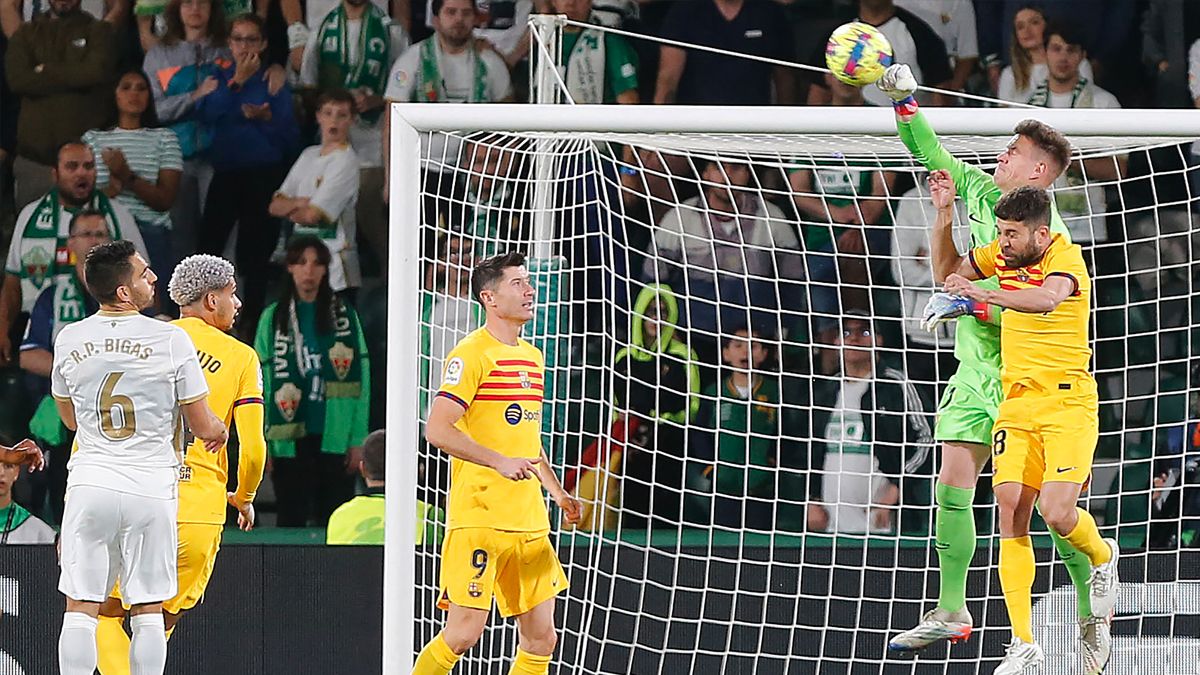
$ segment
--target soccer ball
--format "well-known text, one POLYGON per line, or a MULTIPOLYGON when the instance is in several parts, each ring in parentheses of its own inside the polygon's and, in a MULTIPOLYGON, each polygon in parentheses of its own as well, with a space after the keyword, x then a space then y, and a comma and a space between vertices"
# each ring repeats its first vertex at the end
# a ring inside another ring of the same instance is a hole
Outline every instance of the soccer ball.
POLYGON ((827 66, 832 74, 840 81, 853 86, 861 87, 875 82, 882 76, 886 68, 893 63, 893 50, 888 39, 876 28, 863 22, 851 22, 841 26, 832 33, 827 43, 825 57, 827 66))

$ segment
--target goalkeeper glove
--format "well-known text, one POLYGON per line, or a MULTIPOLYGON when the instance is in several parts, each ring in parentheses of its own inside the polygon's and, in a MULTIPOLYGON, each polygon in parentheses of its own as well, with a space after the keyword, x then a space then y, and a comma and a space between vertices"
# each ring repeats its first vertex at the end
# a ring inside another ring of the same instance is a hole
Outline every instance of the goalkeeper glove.
POLYGON ((893 64, 887 68, 876 84, 880 90, 895 102, 900 103, 913 96, 918 85, 908 65, 902 64, 893 64))
POLYGON ((989 306, 985 303, 977 302, 962 296, 945 293, 936 293, 931 296, 924 309, 920 327, 930 331, 935 331, 939 323, 967 315, 973 315, 982 321, 989 321, 989 306))

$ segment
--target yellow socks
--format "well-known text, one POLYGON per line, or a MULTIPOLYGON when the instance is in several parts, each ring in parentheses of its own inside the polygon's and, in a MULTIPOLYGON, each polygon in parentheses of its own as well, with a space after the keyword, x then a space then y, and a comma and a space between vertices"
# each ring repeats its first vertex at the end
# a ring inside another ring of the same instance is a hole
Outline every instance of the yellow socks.
POLYGON ((510 670, 508 675, 547 675, 552 656, 545 656, 535 655, 518 648, 510 670))
POLYGON ((1036 564, 1031 537, 1025 536, 1017 538, 1001 538, 1000 543, 999 572, 1002 589, 1014 636, 1028 643, 1033 643, 1031 619, 1031 591, 1036 572, 1036 564))
POLYGON ((130 656, 131 638, 125 631, 123 624, 123 617, 116 617, 100 616, 96 634, 98 657, 97 667, 101 675, 130 675, 130 656))
POLYGON ((453 652, 439 633, 427 644, 418 656, 411 675, 447 675, 462 656, 453 652))
POLYGON ((1079 551, 1085 554, 1091 562, 1092 566, 1097 566, 1109 562, 1112 556, 1111 548, 1103 539, 1093 518, 1088 511, 1077 507, 1078 520, 1075 528, 1063 537, 1079 551))

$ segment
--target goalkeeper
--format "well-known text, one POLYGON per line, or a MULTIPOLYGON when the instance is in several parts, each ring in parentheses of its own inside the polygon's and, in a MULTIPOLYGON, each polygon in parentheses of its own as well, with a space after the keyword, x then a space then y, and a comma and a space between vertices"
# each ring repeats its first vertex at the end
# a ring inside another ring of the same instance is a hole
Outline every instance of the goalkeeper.
MULTIPOLYGON (((934 438, 941 442, 942 463, 935 491, 937 507, 935 539, 940 575, 938 605, 924 615, 918 626, 891 639, 888 648, 899 651, 918 650, 943 639, 962 640, 970 635, 973 624, 965 603, 967 573, 976 548, 976 531, 972 508, 977 480, 990 456, 992 429, 1002 400, 999 309, 983 305, 973 312, 966 301, 955 302, 941 293, 932 298, 924 316, 928 324, 957 317, 955 355, 960 363, 939 403, 934 438)), ((994 176, 955 158, 942 146, 912 97, 917 85, 907 65, 896 64, 888 68, 876 85, 893 100, 899 136, 911 153, 929 171, 946 171, 966 203, 970 224, 972 248, 986 245, 998 237, 994 207, 1003 195, 1024 185, 1048 189, 1070 164, 1071 146, 1062 133, 1032 118, 1018 123, 1013 139, 998 157, 994 176)), ((1051 529, 1055 544, 1077 589, 1078 612, 1081 620, 1092 617, 1087 583, 1092 563, 1051 529)), ((1069 240, 1069 233, 1056 209, 1052 209, 1050 230, 1069 240)), ((979 282, 982 288, 999 288, 995 278, 979 282)))

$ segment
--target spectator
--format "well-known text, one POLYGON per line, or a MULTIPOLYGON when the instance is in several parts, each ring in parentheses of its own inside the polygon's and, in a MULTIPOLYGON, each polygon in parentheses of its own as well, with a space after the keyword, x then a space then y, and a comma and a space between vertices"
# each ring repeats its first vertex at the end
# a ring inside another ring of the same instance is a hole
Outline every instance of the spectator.
MULTIPOLYGON (((23 24, 52 11, 51 4, 45 0, 2 0, 0 4, 0 26, 6 36, 10 37, 23 24)), ((129 14, 131 3, 127 0, 81 0, 80 10, 94 18, 110 24, 115 32, 120 33, 126 24, 129 14)))
POLYGON ((795 75, 789 67, 768 65, 736 55, 751 55, 789 61, 795 60, 792 36, 785 14, 778 3, 767 0, 699 0, 675 3, 664 19, 662 29, 663 38, 720 49, 734 54, 726 55, 703 51, 687 51, 678 47, 664 45, 660 47, 660 61, 654 100, 654 104, 729 105, 791 105, 797 103, 795 75))
POLYGON ((213 176, 209 153, 213 137, 213 128, 199 117, 197 103, 216 91, 218 84, 216 77, 219 70, 232 62, 232 55, 226 44, 227 29, 221 4, 212 0, 171 0, 165 10, 166 32, 160 43, 148 50, 143 66, 150 79, 157 118, 176 134, 183 161, 183 169, 174 205, 171 211, 173 259, 179 260, 195 252, 204 205, 213 176))
MULTIPOLYGON (((891 211, 888 204, 897 179, 895 172, 881 171, 878 162, 844 160, 836 156, 830 159, 817 159, 812 167, 791 171, 789 178, 794 202, 801 217, 810 289, 810 304, 817 331, 836 327, 835 318, 842 313, 842 304, 859 310, 872 306, 870 291, 882 285, 887 273, 886 257, 890 251, 891 211), (869 257, 876 259, 873 264, 868 264, 869 257)), ((827 73, 826 81, 836 103, 848 105, 863 105, 862 89, 843 84, 827 73)))
MULTIPOLYGON (((821 492, 829 517, 829 531, 839 533, 890 532, 897 522, 890 508, 897 504, 928 504, 928 479, 917 480, 916 473, 928 470, 932 435, 922 400, 903 372, 886 366, 876 353, 884 344, 864 312, 849 312, 843 319, 840 339, 841 369, 833 375, 813 378, 813 430, 818 466, 823 466, 821 492)), ((902 530, 912 530, 918 525, 915 516, 910 526, 902 513, 902 530)))
MULTIPOLYGON (((998 98, 1019 103, 1027 103, 1038 85, 1049 76, 1044 43, 1046 20, 1042 10, 1035 6, 1025 6, 1013 15, 1010 64, 1001 71, 997 68, 989 68, 989 73, 999 73, 998 80, 994 85, 998 98)), ((1082 75, 1090 80, 1093 78, 1090 62, 1084 60, 1080 66, 1082 75)))
POLYGON ((57 154, 57 165, 52 171, 54 186, 48 193, 26 206, 19 215, 9 248, 4 284, 0 296, 0 359, 6 362, 11 358, 11 342, 8 334, 21 313, 31 311, 40 293, 51 285, 56 276, 67 273, 68 258, 58 253, 67 250, 71 221, 75 213, 85 208, 103 212, 113 239, 130 239, 147 261, 151 261, 132 214, 122 205, 112 201, 95 187, 96 171, 94 156, 90 148, 80 140, 63 143, 57 154))
POLYGON ((472 239, 473 249, 479 259, 493 255, 508 244, 523 240, 528 210, 528 184, 515 172, 520 171, 522 148, 519 141, 511 142, 500 139, 487 138, 492 142, 469 141, 464 148, 465 167, 456 174, 452 190, 453 196, 438 207, 439 227, 472 239), (464 172, 466 180, 460 180, 464 172))
POLYGON ((22 471, 22 467, 16 464, 0 463, 0 545, 45 544, 54 544, 56 537, 55 531, 45 523, 13 500, 13 488, 22 471))
POLYGON ((778 321, 778 313, 770 311, 795 300, 781 282, 803 279, 804 273, 798 239, 792 225, 777 206, 764 200, 759 192, 747 189, 755 175, 749 163, 710 161, 703 168, 701 194, 683 202, 667 213, 656 228, 649 256, 642 267, 646 282, 676 284, 688 288, 687 317, 693 340, 718 335, 720 323, 734 325, 746 323, 747 312, 763 312, 778 321))
POLYGON ((356 152, 349 144, 349 132, 354 120, 355 99, 348 91, 339 88, 323 93, 318 101, 317 118, 321 136, 321 144, 304 149, 270 202, 269 211, 272 216, 289 219, 295 226, 294 236, 318 236, 332 254, 327 280, 335 293, 345 294, 352 302, 355 290, 362 284, 356 241, 357 230, 355 205, 359 194, 359 162, 356 152))
POLYGON ((29 426, 31 434, 45 450, 48 456, 48 469, 43 480, 37 481, 33 503, 41 505, 48 491, 54 522, 61 522, 66 488, 67 466, 74 435, 61 421, 50 388, 54 341, 62 327, 91 315, 99 309, 99 305, 87 291, 84 281, 84 264, 88 253, 95 246, 112 241, 104 213, 84 208, 71 218, 69 238, 66 243, 67 254, 73 268, 55 275, 50 286, 41 291, 32 310, 28 327, 20 347, 19 364, 26 374, 26 384, 32 400, 39 402, 29 426))
MULTIPOLYGON (((385 484, 386 450, 385 431, 381 429, 369 434, 364 441, 359 470, 365 482, 366 492, 339 506, 328 519, 326 545, 383 545, 385 537, 385 484)), ((438 545, 443 538, 445 517, 442 509, 417 499, 417 512, 416 545, 438 545)))
POLYGON ((358 472, 370 405, 370 364, 358 316, 351 306, 333 294, 327 279, 331 255, 319 238, 297 236, 288 246, 286 256, 287 270, 280 299, 262 313, 254 343, 263 365, 264 392, 267 403, 266 431, 280 527, 305 527, 311 523, 324 527, 334 509, 351 496, 354 473, 358 472))
POLYGON ((243 335, 252 329, 263 306, 270 273, 269 260, 279 238, 279 223, 267 212, 273 195, 283 180, 285 161, 289 159, 299 135, 289 87, 285 87, 272 95, 261 57, 267 46, 261 19, 253 14, 245 14, 232 21, 230 36, 235 64, 222 68, 216 75, 216 88, 196 102, 198 118, 213 127, 214 135, 210 153, 214 174, 205 204, 199 250, 217 256, 224 251, 227 239, 237 223, 236 265, 246 277, 244 303, 240 318, 243 335))
MULTIPOLYGON (((534 3, 530 0, 476 0, 476 9, 480 19, 474 31, 475 37, 485 41, 501 56, 512 72, 517 70, 517 65, 526 59, 530 46, 528 35, 528 19, 534 8, 534 3)), ((432 0, 426 0, 427 10, 431 8, 432 0)))
MULTIPOLYGON (((887 37, 893 48, 894 62, 908 64, 918 83, 945 89, 952 88, 954 75, 951 70, 945 45, 934 29, 914 14, 895 5, 893 0, 859 0, 859 20, 876 27, 887 37)), ((878 87, 863 87, 863 93, 868 103, 877 106, 890 106, 892 102, 878 87)), ((936 105, 949 105, 950 101, 945 95, 936 93, 921 102, 936 105)))
MULTIPOLYGON (((1115 96, 1093 83, 1081 74, 1080 69, 1087 56, 1080 37, 1068 23, 1050 23, 1044 31, 1044 45, 1048 67, 1048 78, 1039 83, 1027 102, 1049 108, 1085 108, 1112 109, 1121 107, 1115 96)), ((1104 187, 1095 182, 1120 180, 1128 161, 1126 154, 1115 157, 1103 157, 1074 162, 1055 183, 1055 204, 1075 243, 1102 242, 1108 239, 1105 217, 1107 210, 1104 187)))
MULTIPOLYGON (((470 279, 474 261, 472 238, 450 233, 439 242, 437 259, 429 267, 422 297, 420 325, 421 329, 423 381, 435 387, 430 374, 443 373, 445 357, 462 338, 483 324, 482 308, 474 301, 470 288, 470 279)), ((427 392, 422 390, 422 420, 427 412, 427 392)))
POLYGON ((788 453, 782 434, 779 378, 769 370, 774 360, 771 337, 742 326, 725 338, 722 348, 722 369, 718 381, 704 389, 698 422, 707 432, 698 435, 698 455, 712 462, 703 472, 711 482, 714 497, 713 523, 726 527, 770 531, 774 525, 774 509, 781 456, 788 453))
MULTIPOLYGON (((1185 2, 1177 0, 1150 0, 1142 19, 1142 60, 1154 80, 1154 103, 1157 108, 1180 108, 1189 107, 1188 85, 1194 86, 1191 71, 1192 56, 1196 43, 1200 38, 1200 7, 1194 2, 1185 2)), ((1197 97, 1193 91, 1190 100, 1194 101, 1197 97)))
POLYGON ((979 57, 975 10, 971 0, 894 0, 897 6, 911 12, 931 27, 942 40, 950 61, 953 74, 948 88, 957 91, 965 90, 968 78, 975 70, 979 57))
MULTIPOLYGON (((90 130, 82 138, 101 161, 97 162, 97 186, 110 198, 126 207, 133 216, 151 257, 160 269, 173 269, 175 263, 170 238, 171 227, 170 210, 174 203, 179 185, 183 164, 177 136, 171 130, 159 128, 151 102, 150 81, 141 69, 126 71, 118 80, 115 92, 118 121, 114 128, 107 130, 90 130)), ((163 274, 158 278, 156 300, 163 305, 169 302, 166 289, 169 275, 163 274)))
POLYGON ((607 26, 632 30, 641 19, 639 0, 593 0, 593 12, 599 24, 607 26))
MULTIPOLYGON (((287 63, 292 70, 299 72, 303 70, 303 58, 313 29, 319 29, 327 16, 338 8, 341 0, 279 0, 279 10, 286 28, 288 54, 287 63)), ((406 35, 411 35, 411 13, 410 0, 371 0, 372 4, 385 16, 389 16, 406 35)))
POLYGON ((684 430, 697 416, 699 405, 700 376, 695 352, 681 340, 677 332, 679 309, 675 295, 668 285, 651 284, 641 290, 633 307, 630 343, 617 352, 613 366, 613 401, 619 423, 631 418, 638 422, 639 433, 644 439, 639 450, 631 446, 625 453, 624 466, 622 526, 637 528, 656 518, 674 526, 680 522, 681 494, 685 455, 684 430))
POLYGON ((387 221, 383 202, 382 133, 381 118, 385 109, 383 96, 386 90, 391 67, 409 45, 409 37, 401 26, 392 22, 383 9, 367 0, 344 0, 310 24, 317 29, 308 37, 299 79, 301 86, 315 88, 322 93, 343 88, 353 95, 353 112, 357 113, 348 135, 359 161, 359 188, 355 221, 381 264, 381 275, 386 277, 387 221))
MULTIPOLYGON (((140 45, 145 53, 162 43, 163 38, 171 33, 170 10, 171 0, 136 0, 135 13, 137 18, 140 45)), ((223 0, 218 4, 213 6, 212 14, 219 12, 222 19, 222 35, 227 31, 229 22, 238 17, 253 12, 265 20, 267 16, 270 0, 223 0)))
POLYGON ((112 118, 112 98, 110 86, 117 59, 115 35, 111 24, 98 20, 80 10, 80 0, 52 0, 50 12, 22 25, 13 34, 6 53, 6 76, 13 93, 21 97, 14 175, 16 183, 16 204, 26 204, 51 188, 46 169, 55 164, 57 147, 89 130, 107 126, 112 118))
MULTIPOLYGON (((891 258, 892 274, 900 288, 905 341, 906 371, 915 382, 931 390, 955 371, 956 363, 953 357, 954 332, 949 322, 942 322, 932 333, 920 326, 925 305, 937 288, 933 278, 930 256, 929 230, 936 214, 927 210, 929 192, 925 185, 925 177, 917 176, 916 185, 902 196, 895 212, 891 258)), ((955 220, 959 242, 965 250, 969 235, 965 230, 968 222, 964 203, 960 200, 955 203, 955 220)))
MULTIPOLYGON (((606 103, 637 104, 639 100, 637 72, 638 64, 637 54, 624 38, 613 33, 596 29, 582 29, 576 26, 568 26, 563 29, 561 59, 565 68, 564 83, 575 104, 593 104, 606 103)), ((592 0, 554 0, 554 9, 572 21, 583 23, 599 23, 592 6, 592 0)))
MULTIPOLYGON (((508 69, 501 57, 490 49, 482 48, 473 40, 472 29, 478 20, 474 0, 432 0, 434 35, 410 47, 394 64, 389 77, 385 98, 392 102, 463 103, 508 102, 512 100, 512 85, 508 69)), ((443 171, 457 164, 458 145, 439 135, 431 144, 428 133, 421 137, 423 156, 429 160, 433 171, 443 171)), ((386 170, 388 156, 389 122, 384 116, 384 162, 386 170)))

